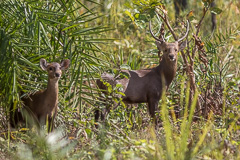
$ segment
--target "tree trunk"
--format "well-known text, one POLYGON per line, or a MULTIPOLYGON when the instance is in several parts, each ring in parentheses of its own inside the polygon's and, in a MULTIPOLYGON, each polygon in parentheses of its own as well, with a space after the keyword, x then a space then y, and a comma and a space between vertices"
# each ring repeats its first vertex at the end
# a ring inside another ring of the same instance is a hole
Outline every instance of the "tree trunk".
MULTIPOLYGON (((212 27, 212 31, 214 31, 216 28, 217 27, 216 14, 212 13, 211 14, 212 27)), ((215 7, 216 5, 215 1, 214 0, 211 4, 211 7, 215 7)))
POLYGON ((174 0, 175 14, 175 18, 177 19, 179 15, 180 11, 185 10, 187 7, 187 0, 174 0))

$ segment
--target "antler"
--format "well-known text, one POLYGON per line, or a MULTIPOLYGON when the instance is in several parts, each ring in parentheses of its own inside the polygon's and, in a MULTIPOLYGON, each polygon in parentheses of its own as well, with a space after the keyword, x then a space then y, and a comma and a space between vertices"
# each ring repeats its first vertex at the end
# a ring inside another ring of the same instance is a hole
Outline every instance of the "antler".
POLYGON ((187 30, 185 34, 182 38, 181 38, 176 41, 180 42, 187 37, 189 30, 189 21, 187 19, 187 30))
POLYGON ((175 40, 176 41, 180 42, 181 41, 185 38, 187 37, 189 30, 189 22, 187 19, 187 29, 186 33, 182 38, 178 39, 171 26, 169 23, 166 13, 167 12, 164 12, 161 8, 160 10, 163 14, 163 15, 158 12, 160 11, 156 10, 156 11, 159 16, 160 16, 167 26, 173 36, 175 40))
POLYGON ((151 19, 149 22, 149 28, 150 32, 154 39, 156 39, 156 40, 161 42, 165 42, 165 41, 162 35, 161 34, 162 40, 158 38, 155 36, 154 35, 151 29, 151 19))
MULTIPOLYGON (((162 40, 156 37, 153 33, 151 29, 151 19, 149 22, 149 28, 150 32, 154 39, 156 39, 156 40, 161 42, 165 42, 165 41, 162 35, 161 34, 162 40)), ((176 41, 180 42, 187 37, 189 30, 189 22, 187 19, 187 29, 185 35, 181 38, 176 41)))

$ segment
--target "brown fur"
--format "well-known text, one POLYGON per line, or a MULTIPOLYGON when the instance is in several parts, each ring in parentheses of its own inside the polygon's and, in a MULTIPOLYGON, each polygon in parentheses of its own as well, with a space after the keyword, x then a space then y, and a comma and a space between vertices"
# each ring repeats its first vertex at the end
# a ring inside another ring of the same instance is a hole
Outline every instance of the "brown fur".
MULTIPOLYGON (((53 129, 53 125, 54 119, 57 113, 58 93, 58 81, 60 78, 62 74, 62 70, 68 69, 70 62, 68 59, 61 62, 63 63, 60 64, 55 62, 51 63, 47 63, 45 59, 41 59, 40 61, 40 65, 42 69, 48 72, 48 84, 46 89, 42 90, 30 95, 29 97, 24 97, 21 99, 23 103, 23 107, 27 112, 30 117, 30 120, 34 120, 38 124, 46 124, 47 119, 49 123, 48 128, 49 131, 53 129)), ((23 118, 22 113, 19 112, 21 111, 14 111, 9 113, 11 113, 10 123, 12 127, 15 127, 19 121, 25 121, 26 118, 23 118)))
MULTIPOLYGON (((129 79, 125 78, 120 80, 115 80, 113 76, 105 73, 102 75, 102 79, 109 82, 111 85, 122 84, 124 89, 125 96, 123 98, 123 102, 128 104, 139 103, 147 103, 149 111, 151 117, 155 120, 155 112, 158 106, 158 103, 161 97, 163 89, 167 90, 172 81, 175 76, 177 68, 177 53, 185 48, 186 44, 184 41, 180 46, 177 41, 173 43, 162 42, 156 41, 157 46, 159 50, 163 51, 163 57, 160 63, 157 67, 150 69, 136 70, 130 71, 126 71, 129 75, 129 79)), ((97 80, 97 84, 99 88, 104 90, 106 88, 100 80, 97 80)), ((95 120, 97 121, 100 115, 98 109, 95 113, 95 120)), ((105 115, 102 115, 103 120, 105 115)))

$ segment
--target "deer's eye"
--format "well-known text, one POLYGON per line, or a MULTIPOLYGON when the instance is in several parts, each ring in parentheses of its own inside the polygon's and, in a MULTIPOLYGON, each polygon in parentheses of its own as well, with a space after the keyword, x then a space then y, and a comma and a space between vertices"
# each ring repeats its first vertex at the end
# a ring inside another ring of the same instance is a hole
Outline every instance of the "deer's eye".
POLYGON ((166 49, 163 51, 167 52, 169 50, 166 49))
POLYGON ((50 67, 49 70, 52 71, 53 69, 54 68, 50 67))
POLYGON ((175 49, 175 52, 177 52, 177 49, 175 49))

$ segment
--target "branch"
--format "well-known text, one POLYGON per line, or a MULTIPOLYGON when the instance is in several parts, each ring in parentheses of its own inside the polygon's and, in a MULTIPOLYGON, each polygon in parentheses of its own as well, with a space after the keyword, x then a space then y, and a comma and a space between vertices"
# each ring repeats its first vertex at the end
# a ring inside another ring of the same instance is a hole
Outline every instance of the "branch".
POLYGON ((199 22, 197 26, 196 36, 198 36, 198 32, 199 33, 202 22, 209 8, 210 7, 205 8, 204 6, 203 11, 203 15, 199 22))
MULTIPOLYGON (((194 36, 198 37, 199 31, 200 33, 200 28, 202 24, 204 18, 209 8, 209 6, 205 7, 203 9, 203 15, 200 20, 198 24, 197 25, 197 30, 195 35, 194 36)), ((192 55, 193 61, 195 57, 195 53, 197 50, 197 46, 196 43, 192 51, 192 55)))
POLYGON ((161 13, 160 14, 158 10, 156 10, 157 14, 161 17, 169 29, 175 40, 176 41, 177 41, 177 37, 174 32, 172 28, 169 23, 168 18, 166 14, 163 10, 160 9, 161 11, 164 15, 164 17, 161 13))

